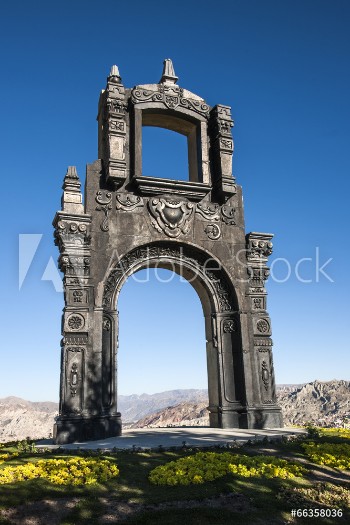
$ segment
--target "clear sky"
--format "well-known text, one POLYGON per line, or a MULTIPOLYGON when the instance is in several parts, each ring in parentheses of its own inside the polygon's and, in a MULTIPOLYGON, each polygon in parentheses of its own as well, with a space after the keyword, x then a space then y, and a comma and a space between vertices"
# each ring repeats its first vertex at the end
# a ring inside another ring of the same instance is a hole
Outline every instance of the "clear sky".
MULTIPOLYGON (((350 152, 350 2, 346 0, 253 0, 160 2, 155 0, 126 2, 81 0, 23 1, 2 3, 0 41, 1 56, 0 111, 2 205, 1 210, 1 321, 0 397, 15 395, 33 400, 58 400, 62 295, 55 266, 58 252, 53 243, 52 219, 60 204, 62 180, 68 165, 75 165, 84 180, 85 165, 97 159, 97 102, 111 65, 118 64, 125 86, 159 81, 164 58, 172 58, 180 85, 202 96, 209 104, 230 104, 235 122, 234 174, 243 188, 247 231, 275 232, 272 277, 268 284, 268 307, 273 327, 275 371, 277 383, 300 383, 313 380, 350 379, 348 233, 350 152), (316 270, 329 260, 322 272, 316 270)), ((191 286, 175 278, 169 283, 158 283, 170 276, 165 270, 145 284, 131 280, 123 287, 120 298, 120 394, 149 393, 176 388, 206 388, 204 324, 199 300, 191 286)), ((161 174, 168 149, 153 145, 151 135, 144 135, 148 145, 143 167, 153 171, 153 159, 157 157, 161 174)), ((182 155, 171 162, 181 172, 182 155)))

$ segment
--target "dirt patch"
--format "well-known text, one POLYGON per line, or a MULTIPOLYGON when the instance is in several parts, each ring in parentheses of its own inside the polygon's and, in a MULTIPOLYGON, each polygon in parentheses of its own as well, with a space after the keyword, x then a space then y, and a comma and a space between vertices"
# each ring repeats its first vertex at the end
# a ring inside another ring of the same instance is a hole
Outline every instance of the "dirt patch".
POLYGON ((0 516, 8 520, 14 525, 59 525, 62 519, 71 512, 80 501, 78 498, 62 498, 54 500, 49 499, 33 502, 15 507, 11 507, 0 511, 0 516))
POLYGON ((131 517, 137 513, 143 512, 158 511, 174 509, 188 509, 201 507, 222 508, 236 512, 244 513, 253 510, 249 498, 241 494, 232 493, 228 494, 222 494, 216 497, 208 498, 201 500, 175 501, 149 505, 127 503, 129 502, 112 501, 107 498, 101 498, 100 500, 106 510, 100 518, 100 524, 106 524, 119 523, 131 517))

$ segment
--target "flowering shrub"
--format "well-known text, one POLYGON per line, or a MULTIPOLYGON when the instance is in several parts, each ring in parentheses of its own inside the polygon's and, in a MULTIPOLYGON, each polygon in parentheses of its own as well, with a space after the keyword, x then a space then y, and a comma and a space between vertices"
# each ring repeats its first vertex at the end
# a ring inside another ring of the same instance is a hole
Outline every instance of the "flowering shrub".
POLYGON ((157 467, 150 472, 149 479, 153 484, 162 485, 181 485, 198 484, 213 480, 230 473, 238 476, 249 477, 262 476, 270 478, 277 477, 285 479, 303 475, 305 469, 300 466, 282 459, 268 456, 252 456, 234 454, 227 452, 223 453, 207 452, 199 452, 194 455, 189 456, 170 462, 165 465, 157 467))
POLYGON ((307 429, 309 438, 313 439, 321 437, 339 437, 343 438, 350 439, 350 428, 332 427, 333 428, 319 427, 309 425, 305 428, 307 429))
POLYGON ((308 488, 290 487, 281 487, 278 497, 288 501, 291 506, 300 508, 312 504, 322 505, 333 508, 350 508, 350 489, 342 486, 336 485, 329 483, 319 482, 308 488))
POLYGON ((29 462, 23 465, 15 466, 8 466, 0 470, 0 484, 3 484, 39 478, 43 478, 55 484, 64 485, 81 485, 107 481, 107 480, 117 476, 119 474, 119 470, 116 465, 107 460, 99 459, 86 459, 78 457, 67 459, 60 459, 40 460, 35 463, 29 462))
POLYGON ((309 459, 315 463, 345 470, 350 469, 350 444, 342 444, 320 443, 310 442, 302 444, 305 452, 309 459))
POLYGON ((20 454, 16 452, 13 453, 8 453, 0 454, 0 464, 1 464, 5 461, 13 458, 18 456, 20 454))
POLYGON ((348 439, 350 439, 350 429, 348 428, 322 428, 320 429, 321 435, 333 437, 340 437, 348 439))

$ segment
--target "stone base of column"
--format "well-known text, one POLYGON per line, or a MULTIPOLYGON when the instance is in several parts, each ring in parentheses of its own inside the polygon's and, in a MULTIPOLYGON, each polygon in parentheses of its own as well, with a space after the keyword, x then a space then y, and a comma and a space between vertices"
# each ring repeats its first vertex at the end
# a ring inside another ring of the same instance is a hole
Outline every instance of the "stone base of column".
POLYGON ((62 416, 58 418, 54 426, 53 435, 54 442, 57 444, 66 444, 70 443, 96 440, 119 436, 122 434, 122 429, 121 414, 117 413, 116 415, 82 417, 78 416, 66 417, 62 416))
POLYGON ((282 412, 281 408, 277 405, 272 405, 268 407, 264 406, 258 407, 247 407, 247 428, 252 429, 279 428, 283 428, 283 421, 282 412))
POLYGON ((240 404, 239 407, 234 408, 228 407, 209 407, 210 413, 209 415, 210 427, 215 428, 228 428, 226 429, 235 428, 247 428, 246 418, 246 414, 244 410, 240 404))
POLYGON ((230 428, 245 429, 283 428, 283 421, 281 408, 275 404, 268 407, 264 406, 260 407, 250 407, 238 409, 215 407, 210 407, 209 422, 210 420, 210 427, 215 428, 232 429, 230 428))

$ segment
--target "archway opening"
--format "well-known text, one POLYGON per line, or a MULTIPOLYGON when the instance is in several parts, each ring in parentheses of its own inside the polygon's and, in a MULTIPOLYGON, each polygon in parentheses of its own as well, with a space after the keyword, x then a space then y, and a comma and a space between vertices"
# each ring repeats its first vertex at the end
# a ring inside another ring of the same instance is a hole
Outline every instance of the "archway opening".
POLYGON ((117 306, 119 313, 118 388, 118 409, 122 414, 124 428, 134 422, 141 420, 141 425, 162 426, 181 424, 198 426, 209 424, 209 414, 205 409, 208 404, 207 390, 208 386, 206 349, 205 322, 201 302, 194 288, 182 277, 172 271, 159 268, 147 268, 132 275, 124 285, 120 293, 117 306), (148 415, 173 405, 182 405, 178 408, 163 414, 162 418, 144 419, 148 415), (194 404, 198 406, 191 409, 194 404))
POLYGON ((188 149, 187 137, 177 132, 164 128, 152 126, 142 126, 142 175, 146 176, 176 180, 189 181, 189 176, 188 149))

